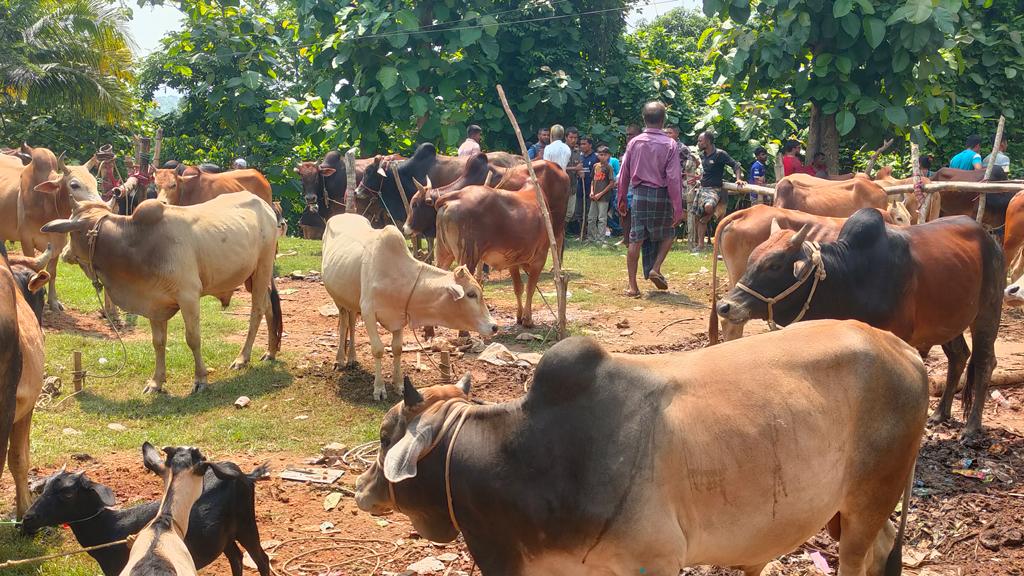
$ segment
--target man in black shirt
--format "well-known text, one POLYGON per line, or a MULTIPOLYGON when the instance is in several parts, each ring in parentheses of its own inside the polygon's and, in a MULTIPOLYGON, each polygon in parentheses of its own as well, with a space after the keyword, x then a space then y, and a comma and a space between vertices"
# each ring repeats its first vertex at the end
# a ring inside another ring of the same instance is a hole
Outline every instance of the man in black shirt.
POLYGON ((716 209, 720 201, 719 192, 723 183, 724 171, 726 167, 731 167, 737 184, 741 186, 744 184, 741 164, 730 157, 728 153, 715 147, 714 142, 714 135, 708 131, 704 131, 698 138, 697 146, 701 153, 700 158, 703 170, 700 189, 697 193, 691 209, 697 218, 697 235, 698 249, 705 249, 705 237, 708 223, 715 214, 716 209))

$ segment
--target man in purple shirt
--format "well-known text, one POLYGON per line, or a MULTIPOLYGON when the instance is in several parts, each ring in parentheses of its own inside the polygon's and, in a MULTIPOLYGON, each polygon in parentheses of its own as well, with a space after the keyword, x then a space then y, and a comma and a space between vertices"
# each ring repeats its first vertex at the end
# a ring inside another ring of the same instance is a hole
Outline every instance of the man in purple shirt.
POLYGON ((678 144, 662 131, 666 116, 666 107, 660 102, 647 102, 642 113, 646 128, 640 135, 630 141, 623 158, 618 186, 618 210, 623 216, 627 211, 626 192, 632 185, 633 193, 627 262, 629 288, 624 294, 637 298, 640 294, 636 278, 638 262, 643 242, 648 239, 659 243, 657 255, 648 277, 661 291, 668 288, 667 282, 660 269, 674 240, 675 230, 684 217, 678 144))

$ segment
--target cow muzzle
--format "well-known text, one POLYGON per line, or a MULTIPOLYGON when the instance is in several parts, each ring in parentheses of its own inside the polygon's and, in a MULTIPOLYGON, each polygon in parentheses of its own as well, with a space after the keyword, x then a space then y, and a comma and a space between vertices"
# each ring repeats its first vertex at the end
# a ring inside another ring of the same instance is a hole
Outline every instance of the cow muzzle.
POLYGON ((720 300, 716 307, 716 311, 720 318, 731 323, 743 323, 749 320, 749 311, 745 306, 727 299, 720 300))
POLYGON ((391 511, 393 506, 390 500, 389 492, 386 487, 386 481, 379 466, 374 464, 359 476, 356 484, 355 499, 358 509, 371 514, 383 514, 391 511))
POLYGON ((1024 305, 1024 290, 1021 289, 1021 284, 1015 283, 1005 288, 1004 294, 1004 302, 1006 305, 1018 307, 1024 305))

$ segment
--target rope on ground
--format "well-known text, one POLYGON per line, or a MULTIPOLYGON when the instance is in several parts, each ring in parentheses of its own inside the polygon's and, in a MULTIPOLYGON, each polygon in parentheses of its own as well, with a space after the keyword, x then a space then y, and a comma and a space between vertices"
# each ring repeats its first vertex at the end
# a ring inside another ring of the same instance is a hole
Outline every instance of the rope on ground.
MULTIPOLYGON (((98 374, 90 372, 88 376, 100 379, 111 379, 116 377, 126 368, 127 362, 127 349, 121 334, 112 318, 112 312, 106 310, 103 300, 100 294, 100 287, 97 279, 94 283, 94 290, 99 307, 102 313, 107 320, 119 343, 122 351, 122 361, 117 370, 112 373, 106 374, 98 374)), ((66 398, 60 402, 63 402, 66 398)))
POLYGON ((378 574, 385 562, 384 557, 397 553, 400 547, 395 543, 383 540, 370 540, 335 537, 330 533, 313 536, 299 537, 287 540, 268 548, 267 552, 274 551, 277 555, 282 547, 302 542, 331 542, 331 544, 317 547, 294 554, 279 564, 278 568, 272 567, 273 573, 284 576, 299 576, 310 573, 325 574, 341 573, 342 568, 354 565, 366 566, 368 575, 378 574), (358 550, 366 551, 362 555, 336 562, 329 562, 310 560, 298 561, 315 554, 328 551, 346 553, 358 550), (377 545, 386 549, 379 549, 371 545, 377 545))
POLYGON ((0 569, 16 566, 41 562, 67 556, 75 555, 91 551, 130 543, 134 541, 135 535, 131 537, 108 543, 84 548, 74 551, 51 554, 37 557, 14 560, 8 560, 0 563, 0 569))
POLYGON ((378 441, 372 441, 354 447, 346 452, 342 457, 342 462, 350 469, 354 471, 362 471, 368 469, 377 459, 380 446, 378 441))

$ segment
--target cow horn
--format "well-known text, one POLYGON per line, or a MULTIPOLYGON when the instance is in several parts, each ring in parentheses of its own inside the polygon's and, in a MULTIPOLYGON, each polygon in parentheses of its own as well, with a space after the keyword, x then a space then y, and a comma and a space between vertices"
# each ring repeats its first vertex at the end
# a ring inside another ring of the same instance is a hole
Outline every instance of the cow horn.
POLYGON ((790 247, 798 247, 802 246, 808 235, 810 231, 810 224, 804 224, 798 232, 790 239, 789 243, 790 247))
POLYGON ((426 177, 426 188, 430 189, 433 188, 429 175, 427 176, 426 177))
POLYGON ((62 175, 67 173, 67 169, 63 161, 63 158, 66 152, 62 152, 60 156, 57 157, 57 169, 62 175))
POLYGON ((40 256, 35 259, 35 265, 37 271, 42 270, 48 265, 51 259, 53 251, 52 243, 48 243, 46 249, 40 256))
POLYGON ((413 178, 413 181, 416 187, 419 192, 425 195, 427 191, 427 188, 417 180, 418 179, 413 178))
POLYGON ((93 168, 98 165, 98 160, 95 153, 87 162, 84 166, 86 170, 91 172, 93 168))
POLYGON ((772 218, 770 231, 770 235, 774 235, 781 231, 781 227, 778 223, 777 218, 772 218))
POLYGON ((406 408, 414 407, 423 401, 423 397, 414 386, 408 376, 404 376, 403 394, 403 398, 406 408))

